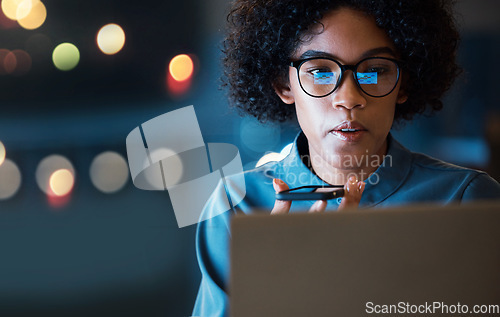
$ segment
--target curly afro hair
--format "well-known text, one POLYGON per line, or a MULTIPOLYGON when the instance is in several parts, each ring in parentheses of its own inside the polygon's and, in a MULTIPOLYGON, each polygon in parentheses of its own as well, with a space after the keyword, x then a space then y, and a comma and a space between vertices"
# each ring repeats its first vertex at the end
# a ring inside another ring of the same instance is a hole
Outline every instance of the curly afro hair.
POLYGON ((461 71, 456 62, 456 54, 459 38, 452 11, 454 0, 260 0, 236 0, 228 17, 228 33, 224 41, 223 52, 224 75, 222 79, 225 86, 229 86, 229 98, 232 105, 262 121, 278 121, 282 122, 295 117, 294 108, 284 104, 274 91, 273 83, 288 83, 288 61, 295 50, 301 45, 301 41, 322 18, 328 12, 342 7, 346 7, 362 11, 375 18, 376 24, 385 30, 394 43, 399 52, 405 79, 403 85, 409 99, 403 104, 397 106, 394 121, 411 120, 415 114, 439 111, 443 106, 441 97, 461 71))

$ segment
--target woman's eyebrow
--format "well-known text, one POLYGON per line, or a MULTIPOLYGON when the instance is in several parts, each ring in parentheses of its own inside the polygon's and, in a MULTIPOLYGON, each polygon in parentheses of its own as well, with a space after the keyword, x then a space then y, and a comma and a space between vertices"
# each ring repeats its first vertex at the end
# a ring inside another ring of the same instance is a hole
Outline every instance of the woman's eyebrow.
POLYGON ((336 59, 336 57, 329 53, 322 51, 313 50, 309 50, 305 52, 299 57, 299 59, 303 59, 319 57, 325 57, 329 58, 336 59))
MULTIPOLYGON (((392 57, 396 57, 394 50, 389 47, 377 47, 379 48, 374 48, 367 51, 362 54, 359 59, 363 59, 369 57, 375 56, 381 54, 388 54, 394 56, 392 57)), ((319 57, 325 57, 335 59, 337 59, 337 57, 327 52, 315 50, 309 50, 305 52, 299 57, 299 59, 303 59, 319 57)))
POLYGON ((361 59, 378 55, 383 54, 388 54, 394 56, 392 57, 396 57, 396 52, 395 54, 394 50, 389 47, 385 46, 387 47, 380 47, 368 50, 361 55, 361 59))

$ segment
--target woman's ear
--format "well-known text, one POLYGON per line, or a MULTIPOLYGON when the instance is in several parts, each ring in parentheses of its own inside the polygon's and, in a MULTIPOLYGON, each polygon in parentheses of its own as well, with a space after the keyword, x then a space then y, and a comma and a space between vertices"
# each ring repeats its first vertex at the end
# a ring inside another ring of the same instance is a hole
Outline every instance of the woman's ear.
POLYGON ((403 75, 401 79, 401 85, 399 89, 397 98, 396 102, 397 104, 401 104, 405 103, 408 99, 408 96, 406 92, 406 88, 408 84, 408 77, 407 77, 404 72, 403 75))
POLYGON ((408 100, 408 96, 407 95, 403 89, 400 89, 398 93, 397 99, 396 103, 398 104, 402 104, 406 102, 408 100))
POLYGON ((296 101, 295 100, 293 93, 288 82, 286 83, 281 80, 276 80, 272 85, 276 93, 285 104, 292 104, 296 101))

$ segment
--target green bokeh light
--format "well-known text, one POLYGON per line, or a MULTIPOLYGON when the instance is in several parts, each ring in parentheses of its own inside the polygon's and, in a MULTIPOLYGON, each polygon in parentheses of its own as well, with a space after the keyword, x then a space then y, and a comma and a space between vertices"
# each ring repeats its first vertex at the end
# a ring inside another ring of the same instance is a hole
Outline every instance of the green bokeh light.
POLYGON ((80 58, 80 54, 78 48, 74 45, 70 43, 62 43, 55 48, 52 55, 52 59, 55 66, 60 70, 64 71, 68 71, 76 67, 79 62, 80 58))

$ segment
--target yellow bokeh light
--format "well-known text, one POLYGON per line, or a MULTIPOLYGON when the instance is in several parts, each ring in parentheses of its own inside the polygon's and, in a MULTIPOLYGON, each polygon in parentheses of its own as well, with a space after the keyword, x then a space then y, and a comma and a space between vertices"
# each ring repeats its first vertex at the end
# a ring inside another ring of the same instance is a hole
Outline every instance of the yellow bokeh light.
POLYGON ((29 15, 32 9, 34 4, 40 1, 24 0, 22 1, 21 1, 17 7, 16 12, 16 20, 19 20, 24 18, 29 15))
POLYGON ((54 50, 52 56, 53 62, 56 67, 60 70, 64 71, 68 71, 76 67, 79 62, 80 58, 80 54, 78 48, 74 45, 70 43, 62 43, 57 46, 54 50))
POLYGON ((0 164, 1 166, 4 161, 6 156, 6 152, 5 147, 1 141, 0 142, 0 164))
POLYGON ((37 6, 41 3, 40 0, 2 0, 1 6, 2 10, 6 17, 12 20, 20 20, 25 18, 31 14, 36 6, 37 6))
POLYGON ((52 173, 50 177, 49 183, 50 189, 53 194, 57 196, 64 196, 68 194, 72 190, 74 183, 74 177, 71 171, 67 169, 59 169, 52 173))
POLYGON ((125 34, 123 30, 119 25, 115 24, 107 24, 100 29, 97 35, 97 43, 99 48, 102 52, 106 54, 111 55, 118 53, 123 47, 125 43, 125 34))
POLYGON ((18 16, 18 22, 22 27, 26 29, 31 30, 35 29, 41 26, 45 21, 47 16, 47 12, 45 7, 43 3, 37 0, 33 5, 28 14, 22 18, 18 16))
POLYGON ((185 54, 181 54, 176 56, 170 61, 169 68, 170 75, 177 81, 184 81, 190 78, 193 73, 194 67, 193 61, 190 56, 185 54))
POLYGON ((37 184, 42 191, 47 194, 54 196, 54 195, 50 187, 50 180, 55 171, 65 169, 69 171, 74 175, 75 171, 72 164, 66 157, 59 155, 51 155, 46 157, 38 164, 35 175, 37 184))
MULTIPOLYGON (((2 10, 6 17, 12 20, 17 20, 18 10, 20 7, 24 7, 26 6, 21 3, 28 1, 26 0, 2 0, 1 2, 1 6, 2 10)), ((30 3, 32 2, 28 0, 30 3)))

